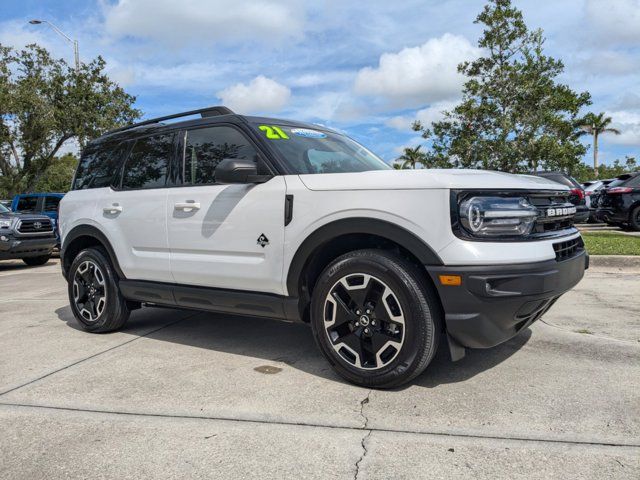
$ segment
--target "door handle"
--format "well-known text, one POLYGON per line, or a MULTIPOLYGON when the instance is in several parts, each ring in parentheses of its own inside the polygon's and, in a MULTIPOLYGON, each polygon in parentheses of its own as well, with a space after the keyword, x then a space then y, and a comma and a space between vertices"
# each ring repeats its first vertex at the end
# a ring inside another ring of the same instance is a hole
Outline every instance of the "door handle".
POLYGON ((123 211, 123 207, 118 204, 113 204, 112 206, 106 207, 103 208, 103 212, 107 214, 113 214, 120 213, 123 211))
POLYGON ((199 202, 191 201, 186 201, 188 202, 180 203, 175 203, 174 206, 175 210, 179 210, 187 212, 190 212, 194 210, 199 210, 200 208, 200 204, 199 202))

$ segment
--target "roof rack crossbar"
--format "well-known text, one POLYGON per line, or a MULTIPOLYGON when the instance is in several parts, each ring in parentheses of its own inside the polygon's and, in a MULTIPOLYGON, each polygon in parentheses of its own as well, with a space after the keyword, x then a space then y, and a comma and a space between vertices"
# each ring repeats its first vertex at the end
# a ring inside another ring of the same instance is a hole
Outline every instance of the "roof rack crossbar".
POLYGON ((224 106, 214 106, 165 116, 164 116, 151 119, 136 123, 109 131, 108 134, 124 131, 138 127, 162 122, 162 121, 194 115, 200 114, 202 118, 222 115, 233 114, 234 112, 230 109, 224 106))

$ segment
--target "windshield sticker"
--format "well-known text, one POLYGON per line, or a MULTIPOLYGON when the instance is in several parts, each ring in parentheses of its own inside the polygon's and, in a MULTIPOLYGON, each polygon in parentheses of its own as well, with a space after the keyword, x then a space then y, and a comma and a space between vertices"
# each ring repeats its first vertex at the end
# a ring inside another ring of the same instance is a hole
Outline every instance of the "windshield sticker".
POLYGON ((298 136, 309 138, 326 138, 327 136, 326 134, 320 131, 302 128, 291 128, 291 133, 298 136))
POLYGON ((290 138, 287 135, 280 127, 276 126, 262 125, 258 127, 261 131, 265 132, 266 138, 274 140, 285 139, 285 140, 290 138))

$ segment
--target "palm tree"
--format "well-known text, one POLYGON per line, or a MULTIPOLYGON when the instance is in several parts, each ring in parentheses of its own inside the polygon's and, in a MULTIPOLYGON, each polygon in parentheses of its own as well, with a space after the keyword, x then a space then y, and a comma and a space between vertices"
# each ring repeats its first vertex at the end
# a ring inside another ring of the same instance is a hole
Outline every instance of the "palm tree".
POLYGON ((420 150, 422 146, 418 146, 413 148, 407 147, 405 148, 403 154, 397 159, 402 162, 401 168, 404 169, 410 168, 415 169, 417 164, 424 165, 426 158, 425 153, 420 150))
POLYGON ((617 129, 610 127, 612 121, 612 117, 605 117, 605 112, 597 114, 589 113, 583 118, 579 127, 582 131, 577 136, 588 135, 593 135, 593 148, 594 170, 594 174, 597 179, 598 176, 598 141, 599 135, 609 132, 619 135, 621 132, 617 129))

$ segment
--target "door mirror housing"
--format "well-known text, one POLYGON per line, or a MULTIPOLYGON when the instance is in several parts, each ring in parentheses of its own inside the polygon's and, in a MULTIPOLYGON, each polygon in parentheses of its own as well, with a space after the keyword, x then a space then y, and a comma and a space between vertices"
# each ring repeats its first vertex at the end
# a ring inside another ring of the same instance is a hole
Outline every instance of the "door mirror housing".
POLYGON ((241 159, 232 159, 228 158, 222 160, 217 166, 215 172, 215 178, 217 183, 263 183, 272 178, 272 175, 258 175, 257 163, 251 160, 241 159))

